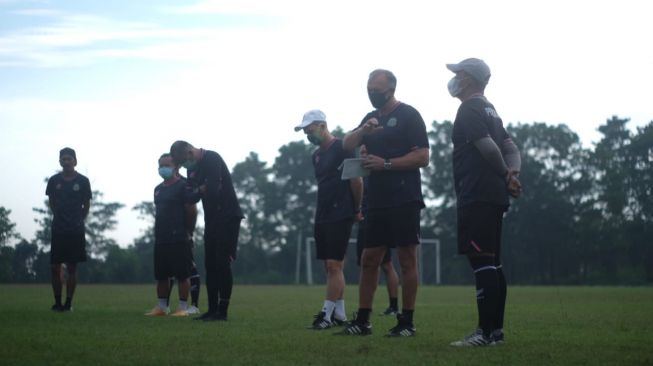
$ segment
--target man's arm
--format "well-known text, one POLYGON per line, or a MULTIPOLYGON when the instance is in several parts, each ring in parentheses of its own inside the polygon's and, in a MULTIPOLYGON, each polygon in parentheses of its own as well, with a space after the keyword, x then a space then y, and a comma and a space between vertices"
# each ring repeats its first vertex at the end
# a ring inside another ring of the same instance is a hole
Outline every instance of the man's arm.
POLYGON ((196 225, 197 217, 197 212, 198 214, 197 208, 195 204, 187 204, 185 205, 186 221, 186 229, 190 239, 191 238, 192 238, 196 225))
POLYGON ((375 118, 370 118, 362 125, 346 134, 343 139, 343 148, 348 151, 352 151, 353 150, 362 144, 363 137, 368 134, 383 128, 382 126, 379 126, 379 121, 375 118))
POLYGON ((90 200, 87 199, 84 203, 83 206, 83 218, 86 219, 89 213, 90 209, 90 200))
POLYGON ((56 201, 52 195, 48 196, 48 205, 51 211, 54 212, 56 204, 56 201))
POLYGON ((508 167, 505 162, 502 155, 501 151, 494 141, 489 137, 484 137, 473 142, 475 147, 477 148, 481 155, 490 165, 495 172, 502 177, 506 177, 509 171, 508 167))
POLYGON ((363 192, 363 181, 361 177, 358 177, 350 179, 350 187, 356 211, 355 217, 355 221, 359 221, 362 220, 362 215, 361 211, 363 192))
POLYGON ((430 153, 429 148, 414 148, 412 151, 400 157, 388 159, 389 167, 386 167, 386 159, 372 154, 368 154, 365 161, 363 163, 363 167, 367 169, 374 170, 399 170, 412 170, 427 166, 429 163, 430 153))
POLYGON ((519 173, 521 169, 521 161, 520 152, 518 148, 511 138, 506 138, 503 142, 501 147, 501 151, 504 160, 509 170, 514 172, 519 173))

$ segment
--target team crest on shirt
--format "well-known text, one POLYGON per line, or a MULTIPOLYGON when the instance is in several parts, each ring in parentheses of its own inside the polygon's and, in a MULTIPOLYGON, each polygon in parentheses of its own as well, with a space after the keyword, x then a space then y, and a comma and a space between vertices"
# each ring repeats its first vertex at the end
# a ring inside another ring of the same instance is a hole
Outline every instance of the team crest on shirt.
POLYGON ((387 125, 389 127, 395 127, 397 124, 397 119, 394 117, 393 117, 388 120, 387 125))
POLYGON ((79 191, 80 189, 80 187, 78 183, 75 183, 72 188, 74 192, 75 191, 79 191))
POLYGON ((58 190, 59 189, 61 189, 61 185, 62 184, 58 183, 55 188, 58 190))
POLYGON ((500 118, 498 114, 494 109, 490 107, 486 107, 485 110, 486 114, 494 118, 500 118))

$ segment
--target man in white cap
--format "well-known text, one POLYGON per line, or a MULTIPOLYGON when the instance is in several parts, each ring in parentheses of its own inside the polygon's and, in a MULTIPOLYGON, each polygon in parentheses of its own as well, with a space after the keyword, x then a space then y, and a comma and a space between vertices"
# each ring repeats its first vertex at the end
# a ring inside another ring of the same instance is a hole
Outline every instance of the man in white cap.
POLYGON ((457 201, 458 252, 467 256, 475 275, 477 304, 479 319, 477 329, 468 336, 450 344, 456 347, 493 345, 504 341, 503 322, 507 287, 500 260, 502 219, 509 206, 509 196, 517 197, 522 190, 518 178, 521 162, 519 150, 506 131, 501 120, 494 107, 484 96, 484 91, 491 75, 488 65, 480 59, 470 58, 455 64, 446 64, 447 68, 456 74, 447 85, 451 96, 462 100, 454 122, 452 135, 454 179, 457 201))
POLYGON ((326 298, 320 311, 315 317, 310 329, 321 330, 344 324, 346 317, 344 298, 345 281, 343 272, 345 256, 353 222, 362 220, 361 207, 363 180, 359 177, 348 180, 342 180, 340 168, 343 163, 344 159, 353 157, 352 153, 345 151, 341 140, 333 136, 328 129, 325 114, 319 110, 311 110, 304 114, 301 124, 295 127, 295 131, 303 130, 309 142, 319 147, 312 153, 312 161, 318 186, 317 201, 314 224, 314 235, 316 247, 317 260, 324 260, 327 280, 326 298))

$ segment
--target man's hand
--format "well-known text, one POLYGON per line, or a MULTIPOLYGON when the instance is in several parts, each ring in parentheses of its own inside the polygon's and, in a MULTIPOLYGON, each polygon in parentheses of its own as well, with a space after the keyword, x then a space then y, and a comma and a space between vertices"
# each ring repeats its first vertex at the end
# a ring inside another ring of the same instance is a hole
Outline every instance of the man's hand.
POLYGON ((522 187, 518 177, 519 172, 515 171, 509 170, 506 176, 506 182, 509 194, 514 198, 518 198, 522 192, 522 187))
POLYGON ((354 222, 360 222, 364 220, 364 217, 361 211, 359 211, 355 214, 354 218, 354 222))
POLYGON ((375 155, 369 154, 365 157, 365 159, 362 164, 363 168, 371 170, 384 170, 385 159, 375 155))
POLYGON ((369 134, 380 130, 384 128, 383 127, 379 125, 379 121, 375 118, 369 118, 362 127, 363 133, 364 134, 369 134))

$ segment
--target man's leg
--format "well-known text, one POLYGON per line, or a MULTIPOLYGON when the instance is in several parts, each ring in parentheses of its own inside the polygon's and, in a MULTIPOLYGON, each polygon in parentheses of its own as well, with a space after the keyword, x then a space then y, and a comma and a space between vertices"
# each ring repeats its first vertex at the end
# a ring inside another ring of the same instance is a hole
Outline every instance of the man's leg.
POLYGON ((50 308, 54 311, 63 311, 63 306, 61 300, 63 278, 62 265, 58 263, 51 265, 51 283, 55 300, 55 304, 50 308))
POLYGON ((417 245, 407 245, 405 246, 398 247, 397 251, 402 273, 402 316, 408 325, 413 323, 413 314, 415 306, 418 284, 417 251, 417 245))
POLYGON ((386 281, 386 285, 388 293, 389 299, 389 306, 384 313, 386 315, 390 315, 398 313, 398 294, 399 280, 398 275, 395 269, 391 260, 383 263, 381 267, 385 275, 386 281))
POLYGON ((66 300, 64 306, 64 310, 69 311, 72 309, 72 300, 75 292, 77 281, 77 263, 66 263, 67 280, 66 281, 66 300))
POLYGON ((218 253, 217 270, 217 274, 216 283, 217 281, 218 304, 216 316, 216 320, 227 320, 228 310, 233 287, 233 275, 231 265, 231 259, 229 255, 225 253, 218 253))
POLYGON ((364 248, 361 263, 361 269, 359 285, 359 311, 358 315, 362 321, 367 322, 369 321, 369 314, 371 311, 375 292, 378 284, 379 272, 379 266, 387 248, 385 246, 364 248))
POLYGON ((206 283, 208 306, 207 312, 198 318, 202 320, 209 318, 216 314, 218 310, 218 302, 219 296, 217 279, 218 281, 218 253, 217 242, 205 240, 205 261, 206 283))
POLYGON ((474 271, 476 286, 476 295, 479 321, 478 323, 483 332, 483 335, 489 338, 496 324, 497 309, 499 301, 499 280, 493 254, 483 254, 471 253, 467 255, 471 266, 474 271))
POLYGON ((180 309, 184 311, 186 311, 188 307, 187 303, 188 295, 189 297, 190 282, 188 278, 184 278, 186 279, 178 279, 178 289, 179 301, 179 305, 178 309, 180 309))

